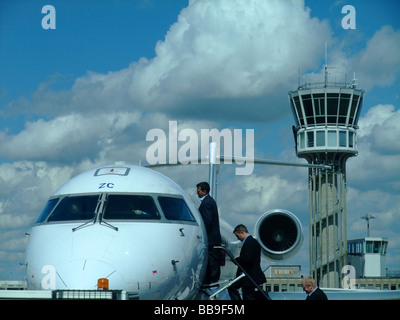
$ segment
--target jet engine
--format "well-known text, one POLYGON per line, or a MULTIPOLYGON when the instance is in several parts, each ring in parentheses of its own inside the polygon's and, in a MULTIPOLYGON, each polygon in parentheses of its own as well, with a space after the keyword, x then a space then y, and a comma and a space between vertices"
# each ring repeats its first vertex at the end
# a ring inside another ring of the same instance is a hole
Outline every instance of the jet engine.
POLYGON ((287 259, 295 254, 301 246, 303 241, 302 228, 301 224, 297 217, 292 213, 286 210, 280 209, 274 209, 263 213, 255 225, 255 235, 261 246, 263 255, 264 255, 272 260, 281 261, 287 259))

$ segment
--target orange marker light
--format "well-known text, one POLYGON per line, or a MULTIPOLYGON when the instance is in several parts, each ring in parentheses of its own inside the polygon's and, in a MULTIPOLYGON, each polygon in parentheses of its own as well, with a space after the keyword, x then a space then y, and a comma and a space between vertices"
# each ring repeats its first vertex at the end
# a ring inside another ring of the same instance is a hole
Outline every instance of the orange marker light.
POLYGON ((99 280, 98 278, 98 285, 97 283, 98 290, 109 290, 109 283, 108 279, 104 278, 100 278, 99 280))

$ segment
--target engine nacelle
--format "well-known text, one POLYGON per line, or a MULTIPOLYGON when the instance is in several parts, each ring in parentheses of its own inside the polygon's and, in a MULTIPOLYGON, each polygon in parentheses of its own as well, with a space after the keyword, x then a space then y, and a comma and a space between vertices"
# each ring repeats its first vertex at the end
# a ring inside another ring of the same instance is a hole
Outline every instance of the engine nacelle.
POLYGON ((286 210, 280 209, 274 209, 264 213, 257 222, 255 228, 255 235, 261 246, 263 255, 273 260, 279 261, 287 259, 295 254, 301 246, 303 241, 302 226, 297 217, 292 213, 286 210))

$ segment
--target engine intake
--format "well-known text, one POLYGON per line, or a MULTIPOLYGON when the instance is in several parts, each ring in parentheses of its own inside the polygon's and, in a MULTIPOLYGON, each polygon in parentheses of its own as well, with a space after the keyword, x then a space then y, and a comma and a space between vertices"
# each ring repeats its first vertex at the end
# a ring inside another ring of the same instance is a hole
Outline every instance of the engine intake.
POLYGON ((255 235, 261 246, 263 254, 272 260, 280 261, 288 259, 298 251, 303 241, 302 228, 301 224, 297 217, 292 213, 286 210, 280 209, 274 209, 264 213, 257 222, 255 228, 255 235))

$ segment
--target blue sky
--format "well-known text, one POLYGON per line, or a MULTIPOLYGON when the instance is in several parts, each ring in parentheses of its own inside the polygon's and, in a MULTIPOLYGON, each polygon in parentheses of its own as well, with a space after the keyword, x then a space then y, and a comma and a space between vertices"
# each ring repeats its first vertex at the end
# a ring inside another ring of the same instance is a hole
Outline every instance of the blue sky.
MULTIPOLYGON (((55 1, 51 3, 56 8, 56 30, 47 32, 41 27, 41 20, 45 15, 40 12, 46 1, 19 1, 6 1, 2 3, 1 31, 2 39, 2 59, 2 68, 11 75, 13 71, 25 73, 26 77, 15 81, 10 84, 10 88, 19 88, 23 92, 36 90, 38 82, 45 81, 49 75, 59 73, 76 77, 83 75, 88 71, 105 72, 121 69, 139 58, 154 56, 154 44, 164 36, 166 31, 175 20, 184 3, 183 1, 161 1, 156 4, 143 4, 139 1, 123 1, 119 2, 109 1, 55 1), (12 57, 8 56, 12 52, 12 57)), ((15 91, 14 95, 22 92, 15 91)))
MULTIPOLYGON (((328 64, 336 67, 333 72, 350 79, 355 71, 359 85, 366 93, 358 135, 359 156, 348 160, 348 238, 364 237, 366 228, 360 217, 369 212, 377 217, 371 223, 371 234, 390 238, 387 261, 389 269, 397 269, 400 262, 400 172, 399 168, 400 148, 399 74, 400 68, 400 4, 397 0, 341 1, 203 0, 71 1, 5 0, 0 3, 0 279, 23 278, 21 267, 26 243, 25 234, 32 225, 51 193, 74 175, 89 168, 121 160, 134 163, 144 159, 149 144, 145 134, 153 128, 168 129, 168 121, 177 120, 181 128, 205 129, 210 128, 249 128, 255 130, 255 156, 299 162, 294 153, 294 144, 291 128, 293 121, 286 93, 297 88, 299 67, 303 76, 319 77, 324 63, 324 42, 328 43, 328 64), (52 4, 56 11, 56 30, 42 29, 42 6, 52 4), (342 29, 342 7, 352 4, 356 10, 356 30, 342 29)), ((232 166, 224 166, 220 174, 218 196, 221 214, 234 225, 245 220, 254 225, 260 213, 276 207, 285 207, 300 217, 305 229, 305 245, 299 254, 288 262, 301 264, 304 272, 308 271, 307 244, 308 240, 307 175, 301 168, 257 167, 251 176, 235 177, 232 166), (243 199, 239 204, 233 200, 243 199)), ((199 166, 160 169, 194 195, 194 184, 207 178, 207 168, 199 166)))

